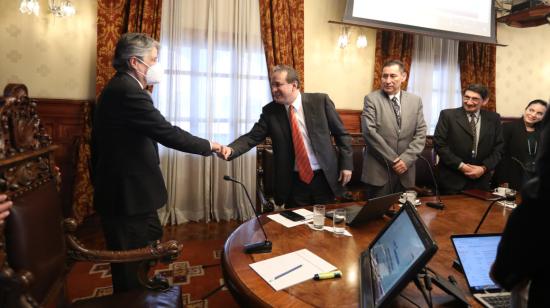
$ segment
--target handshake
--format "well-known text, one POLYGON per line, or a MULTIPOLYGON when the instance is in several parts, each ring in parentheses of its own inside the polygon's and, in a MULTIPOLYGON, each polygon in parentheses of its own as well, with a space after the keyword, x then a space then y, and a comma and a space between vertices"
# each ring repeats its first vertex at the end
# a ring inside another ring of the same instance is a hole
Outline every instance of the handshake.
POLYGON ((217 153, 215 154, 220 158, 225 160, 228 161, 233 151, 233 149, 229 147, 222 145, 216 142, 211 142, 211 148, 213 153, 217 153))

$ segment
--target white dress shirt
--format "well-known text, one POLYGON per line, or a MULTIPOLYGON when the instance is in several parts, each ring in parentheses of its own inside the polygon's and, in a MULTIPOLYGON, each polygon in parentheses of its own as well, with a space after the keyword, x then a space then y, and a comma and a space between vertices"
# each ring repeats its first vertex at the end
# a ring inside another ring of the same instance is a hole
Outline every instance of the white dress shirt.
MULTIPOLYGON (((297 119, 300 132, 304 141, 306 150, 308 157, 312 170, 317 170, 321 169, 317 159, 312 149, 311 141, 308 135, 301 98, 301 94, 299 93, 294 101, 291 105, 284 105, 287 112, 287 117, 289 114, 289 109, 292 105, 295 109, 295 115, 297 119)), ((293 170, 297 171, 296 163, 293 170)))

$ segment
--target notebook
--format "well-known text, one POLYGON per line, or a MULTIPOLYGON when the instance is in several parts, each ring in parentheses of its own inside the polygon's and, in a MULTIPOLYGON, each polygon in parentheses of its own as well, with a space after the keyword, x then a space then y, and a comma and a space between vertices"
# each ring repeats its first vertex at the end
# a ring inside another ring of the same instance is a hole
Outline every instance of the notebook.
POLYGON ((486 307, 510 307, 510 293, 502 289, 493 282, 489 275, 491 266, 495 259, 499 242, 501 238, 501 234, 465 234, 461 235, 455 235, 451 236, 451 240, 456 253, 463 269, 469 289, 475 299, 481 303, 486 307))
MULTIPOLYGON (((388 210, 390 206, 397 203, 402 193, 395 193, 388 195, 370 199, 363 206, 357 205, 345 207, 346 211, 346 223, 350 226, 357 226, 365 222, 382 217, 388 210)), ((334 211, 329 211, 325 216, 329 218, 332 218, 334 211)))
POLYGON ((370 244, 367 250, 362 252, 360 258, 360 299, 361 307, 387 307, 392 301, 418 274, 437 251, 437 246, 421 219, 416 210, 410 203, 406 203, 370 244))

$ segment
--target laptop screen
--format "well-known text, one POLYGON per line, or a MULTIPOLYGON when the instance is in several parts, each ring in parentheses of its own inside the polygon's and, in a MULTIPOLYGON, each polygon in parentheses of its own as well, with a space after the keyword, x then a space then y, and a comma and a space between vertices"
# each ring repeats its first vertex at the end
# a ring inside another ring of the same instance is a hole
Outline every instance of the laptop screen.
MULTIPOLYGON (((410 282, 436 252, 437 247, 417 213, 414 207, 407 203, 379 234, 371 244, 368 251, 370 262, 370 276, 372 283, 371 287, 372 291, 363 289, 362 292, 373 292, 369 296, 373 297, 374 306, 378 307, 384 303, 387 303, 391 298, 397 294, 410 282)), ((369 294, 362 294, 366 296, 369 294)))
POLYGON ((500 289, 491 279, 489 275, 490 269, 496 257, 497 249, 501 238, 501 234, 472 234, 468 235, 453 235, 451 239, 470 288, 472 292, 495 289, 500 289))

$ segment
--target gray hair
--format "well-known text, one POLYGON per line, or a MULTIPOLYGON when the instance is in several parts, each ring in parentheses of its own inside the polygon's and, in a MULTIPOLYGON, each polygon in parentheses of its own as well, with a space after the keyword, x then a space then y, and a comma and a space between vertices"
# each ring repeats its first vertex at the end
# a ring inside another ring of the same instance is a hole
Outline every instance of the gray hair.
POLYGON ((147 35, 142 33, 124 33, 117 43, 113 60, 113 64, 112 64, 116 71, 121 72, 125 72, 130 71, 129 60, 132 57, 136 57, 142 59, 151 52, 152 48, 160 49, 160 43, 147 35))
POLYGON ((287 72, 286 81, 286 82, 290 83, 295 82, 297 83, 297 88, 300 88, 300 82, 299 77, 295 69, 290 66, 284 65, 277 65, 273 68, 272 73, 283 72, 287 72))

